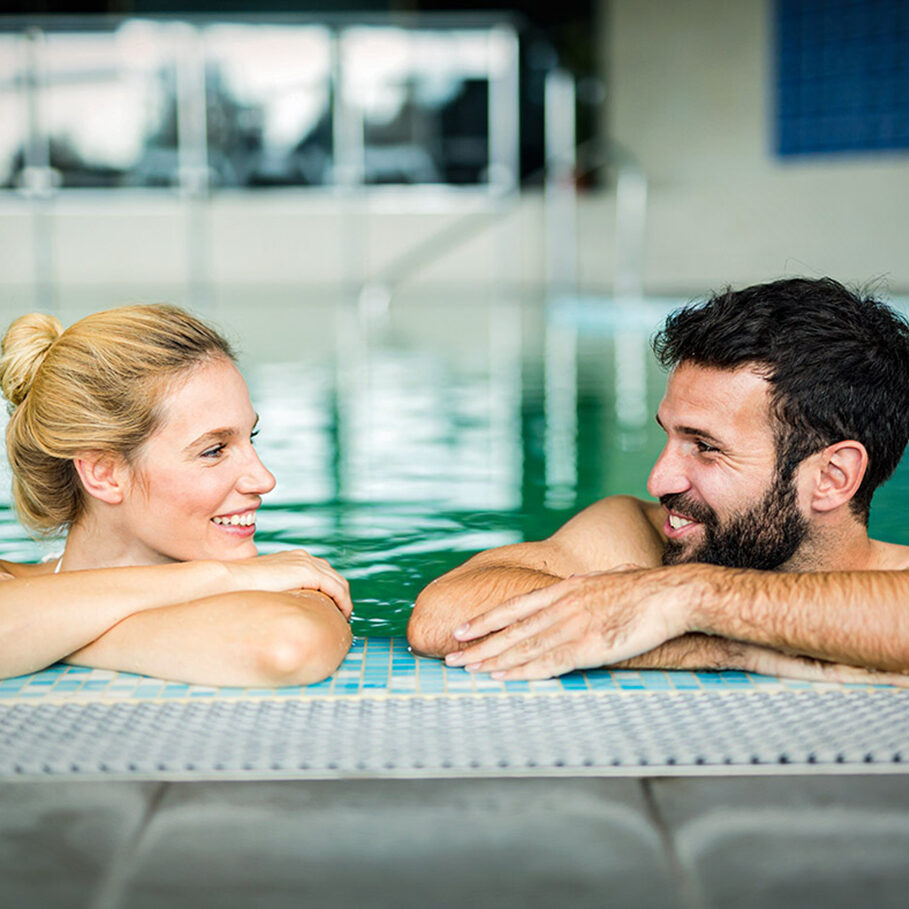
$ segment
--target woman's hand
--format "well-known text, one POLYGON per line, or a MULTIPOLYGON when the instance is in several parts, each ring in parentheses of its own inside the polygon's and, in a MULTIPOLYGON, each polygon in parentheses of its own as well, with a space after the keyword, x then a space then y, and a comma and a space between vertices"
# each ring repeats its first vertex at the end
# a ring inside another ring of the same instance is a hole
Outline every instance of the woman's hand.
POLYGON ((348 583, 326 560, 313 556, 300 548, 257 557, 222 563, 231 574, 233 590, 252 590, 282 592, 300 589, 318 590, 330 597, 345 617, 349 619, 353 609, 348 583))

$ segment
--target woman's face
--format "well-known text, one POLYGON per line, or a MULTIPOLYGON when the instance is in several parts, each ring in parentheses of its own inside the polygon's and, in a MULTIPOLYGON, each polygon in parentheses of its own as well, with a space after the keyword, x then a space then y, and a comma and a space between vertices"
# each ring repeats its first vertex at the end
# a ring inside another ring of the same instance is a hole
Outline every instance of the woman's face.
POLYGON ((161 402, 162 424, 144 444, 131 470, 123 503, 124 530, 129 536, 130 562, 141 564, 198 559, 233 560, 257 555, 254 539, 256 513, 263 495, 275 487, 275 479, 260 461, 252 443, 257 420, 244 379, 232 362, 223 357, 191 370, 185 378, 177 380, 161 402))

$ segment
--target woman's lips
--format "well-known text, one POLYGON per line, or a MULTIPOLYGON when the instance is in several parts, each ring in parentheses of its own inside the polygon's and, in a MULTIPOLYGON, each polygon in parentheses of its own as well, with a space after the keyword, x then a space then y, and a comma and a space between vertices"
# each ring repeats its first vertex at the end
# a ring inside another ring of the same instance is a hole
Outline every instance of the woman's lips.
POLYGON ((211 521, 220 531, 240 536, 252 536, 255 532, 256 510, 248 510, 241 512, 236 512, 232 514, 218 515, 212 518, 211 521))

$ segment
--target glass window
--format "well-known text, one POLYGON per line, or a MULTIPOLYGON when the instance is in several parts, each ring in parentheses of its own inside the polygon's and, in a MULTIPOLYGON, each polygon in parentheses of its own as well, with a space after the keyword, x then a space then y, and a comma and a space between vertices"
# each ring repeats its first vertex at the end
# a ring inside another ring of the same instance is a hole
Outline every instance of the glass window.
POLYGON ((489 162, 488 115, 489 85, 495 62, 490 33, 469 30, 425 31, 367 27, 347 29, 341 40, 344 102, 362 119, 362 166, 364 182, 371 184, 394 183, 438 183, 473 184, 486 182, 489 162))
POLYGON ((331 39, 329 31, 323 27, 265 26, 226 24, 205 28, 207 133, 209 172, 214 186, 320 185, 330 182, 332 169, 331 152, 332 144, 330 99, 331 39))
POLYGON ((50 163, 63 187, 170 186, 177 180, 177 130, 176 67, 164 28, 143 21, 132 21, 109 33, 52 33, 47 35, 40 59, 40 110, 48 135, 50 163))
POLYGON ((23 90, 26 82, 26 64, 23 41, 17 36, 0 34, 0 185, 7 188, 20 185, 22 172, 25 166, 25 155, 28 138, 26 96, 23 90))

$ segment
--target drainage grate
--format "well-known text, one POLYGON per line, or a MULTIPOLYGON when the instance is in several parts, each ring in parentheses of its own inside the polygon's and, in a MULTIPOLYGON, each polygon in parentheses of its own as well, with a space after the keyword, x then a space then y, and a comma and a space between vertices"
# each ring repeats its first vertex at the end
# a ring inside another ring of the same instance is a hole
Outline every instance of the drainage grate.
POLYGON ((431 776, 613 773, 630 775, 665 773, 823 769, 905 769, 909 762, 909 692, 881 691, 645 692, 623 696, 599 693, 490 696, 233 700, 134 703, 17 704, 0 708, 0 776, 46 776, 50 775, 166 777, 273 776, 292 778, 347 776, 431 776))

